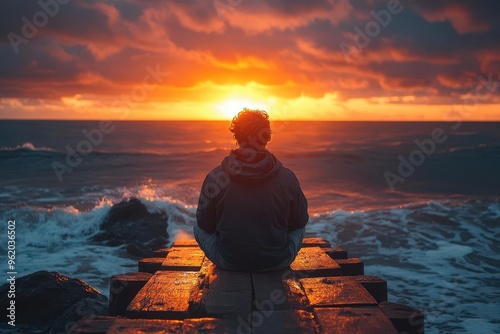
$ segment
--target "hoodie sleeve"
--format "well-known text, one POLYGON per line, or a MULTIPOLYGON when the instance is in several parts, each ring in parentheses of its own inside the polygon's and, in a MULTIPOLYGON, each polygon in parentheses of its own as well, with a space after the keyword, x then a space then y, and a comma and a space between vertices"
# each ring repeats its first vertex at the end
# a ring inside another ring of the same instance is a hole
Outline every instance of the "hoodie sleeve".
POLYGON ((305 227, 309 219, 308 210, 308 205, 307 200, 304 195, 301 189, 297 179, 295 178, 296 184, 297 182, 297 187, 294 198, 291 203, 290 208, 289 222, 288 231, 293 231, 305 227))
POLYGON ((215 192, 214 181, 210 174, 208 174, 203 183, 201 190, 196 213, 197 224, 200 228, 209 233, 215 232, 217 224, 216 221, 216 201, 217 193, 215 192))

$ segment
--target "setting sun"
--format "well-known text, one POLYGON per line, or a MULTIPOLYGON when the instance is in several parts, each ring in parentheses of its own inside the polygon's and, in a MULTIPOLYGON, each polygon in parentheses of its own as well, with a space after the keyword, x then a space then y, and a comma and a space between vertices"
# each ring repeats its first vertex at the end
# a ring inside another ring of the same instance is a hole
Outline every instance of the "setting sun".
POLYGON ((244 108, 255 109, 259 109, 268 111, 269 105, 264 103, 253 101, 246 99, 247 100, 241 99, 229 99, 215 105, 216 109, 223 118, 227 119, 233 117, 244 108))

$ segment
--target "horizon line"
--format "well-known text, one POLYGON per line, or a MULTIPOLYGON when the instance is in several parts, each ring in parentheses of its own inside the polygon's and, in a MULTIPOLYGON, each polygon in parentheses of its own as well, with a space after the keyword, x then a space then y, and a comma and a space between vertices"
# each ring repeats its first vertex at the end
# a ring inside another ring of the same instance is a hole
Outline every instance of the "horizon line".
MULTIPOLYGON (((122 119, 50 119, 24 118, 6 118, 4 119, 0 118, 0 121, 81 121, 79 122, 87 121, 91 122, 100 121, 123 122, 149 122, 153 121, 160 122, 231 122, 231 119, 122 119)), ((490 120, 477 119, 459 120, 461 119, 453 120, 435 120, 431 119, 425 120, 412 119, 408 120, 396 120, 392 119, 386 120, 382 119, 370 120, 346 120, 324 119, 317 119, 313 120, 309 119, 275 119, 277 120, 270 119, 271 122, 409 122, 407 123, 414 122, 439 122, 446 123, 459 122, 468 123, 472 122, 495 123, 500 122, 500 119, 490 120)))

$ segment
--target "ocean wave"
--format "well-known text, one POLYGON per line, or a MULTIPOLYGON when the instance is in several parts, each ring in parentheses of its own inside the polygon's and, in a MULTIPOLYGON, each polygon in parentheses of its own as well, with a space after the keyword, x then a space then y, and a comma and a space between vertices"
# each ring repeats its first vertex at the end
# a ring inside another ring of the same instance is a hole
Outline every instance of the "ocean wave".
POLYGON ((500 146, 500 145, 490 144, 479 144, 475 145, 469 145, 453 147, 449 148, 448 150, 450 153, 467 150, 470 151, 479 150, 490 149, 494 149, 498 150, 498 149, 500 146))
MULTIPOLYGON (((112 200, 104 196, 97 204, 88 210, 79 209, 72 205, 31 206, 27 205, 3 210, 0 213, 1 219, 6 220, 14 219, 19 222, 16 232, 23 237, 19 241, 20 247, 29 246, 44 248, 49 248, 66 243, 79 242, 89 240, 100 231, 100 227, 112 206, 122 200, 112 200)), ((162 211, 168 214, 171 227, 169 232, 174 241, 178 233, 183 233, 182 229, 193 224, 195 208, 171 197, 160 197, 143 192, 139 199, 151 213, 162 211)), ((131 198, 136 196, 127 196, 123 199, 131 198)))
POLYGON ((0 152, 3 151, 20 151, 18 150, 27 151, 36 151, 53 152, 57 152, 57 150, 49 147, 37 147, 33 144, 30 142, 26 142, 21 145, 18 145, 14 147, 5 147, 5 146, 0 148, 0 152))
POLYGON ((52 206, 47 208, 36 206, 25 206, 9 209, 2 212, 2 220, 17 220, 16 234, 23 237, 18 239, 18 243, 20 248, 31 246, 42 248, 51 247, 67 243, 86 240, 99 232, 100 226, 104 218, 111 206, 104 202, 89 211, 81 211, 73 206, 52 206))
POLYGON ((64 155, 74 151, 83 157, 91 154, 105 156, 150 156, 155 157, 159 156, 168 157, 184 157, 194 155, 201 155, 222 152, 227 152, 231 149, 227 147, 212 147, 195 150, 179 150, 178 148, 170 149, 160 149, 146 148, 138 150, 134 149, 110 150, 93 146, 91 151, 83 154, 75 150, 77 147, 73 147, 62 149, 57 149, 49 147, 43 147, 45 146, 38 147, 29 142, 22 143, 24 144, 11 147, 5 146, 0 148, 0 152, 16 152, 20 151, 27 152, 52 152, 64 155))

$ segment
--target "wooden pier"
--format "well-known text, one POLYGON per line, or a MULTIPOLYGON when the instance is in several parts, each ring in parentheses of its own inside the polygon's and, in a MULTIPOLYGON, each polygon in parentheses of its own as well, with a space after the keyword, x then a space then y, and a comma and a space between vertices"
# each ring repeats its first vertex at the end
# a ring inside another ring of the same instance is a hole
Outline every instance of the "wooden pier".
POLYGON ((303 246, 296 259, 289 268, 278 272, 262 273, 231 272, 218 269, 204 255, 194 240, 176 241, 171 248, 155 251, 154 257, 139 260, 139 271, 111 277, 109 316, 89 316, 79 321, 72 329, 71 333, 84 333, 88 334, 109 333, 276 333, 424 333, 423 314, 417 310, 410 307, 387 302, 387 284, 383 279, 372 276, 364 276, 363 262, 357 258, 348 258, 345 249, 334 248, 322 238, 304 238, 303 246))

